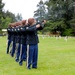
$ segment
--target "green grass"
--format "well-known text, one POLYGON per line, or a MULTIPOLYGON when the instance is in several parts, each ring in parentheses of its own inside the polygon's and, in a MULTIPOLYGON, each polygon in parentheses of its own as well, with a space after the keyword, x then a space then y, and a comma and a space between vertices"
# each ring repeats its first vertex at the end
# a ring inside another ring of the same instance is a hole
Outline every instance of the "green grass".
POLYGON ((54 37, 49 37, 51 38, 45 37, 44 39, 40 37, 39 40, 40 40, 39 47, 38 62, 38 69, 32 69, 30 70, 26 69, 26 62, 23 62, 23 66, 19 66, 19 64, 15 62, 15 58, 12 57, 8 54, 6 54, 6 37, 0 37, 0 75, 75 75, 75 38, 68 38, 67 42, 66 40, 65 42, 64 38, 62 38, 58 40, 54 37))

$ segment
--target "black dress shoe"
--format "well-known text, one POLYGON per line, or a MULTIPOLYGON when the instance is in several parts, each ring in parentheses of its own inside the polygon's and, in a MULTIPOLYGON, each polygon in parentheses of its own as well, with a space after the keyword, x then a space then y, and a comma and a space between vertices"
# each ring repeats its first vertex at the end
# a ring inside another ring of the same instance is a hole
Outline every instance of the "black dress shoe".
POLYGON ((19 62, 19 65, 22 66, 22 62, 19 62))
POLYGON ((27 68, 29 70, 32 68, 27 68))
POLYGON ((32 67, 33 69, 37 69, 37 67, 32 67))

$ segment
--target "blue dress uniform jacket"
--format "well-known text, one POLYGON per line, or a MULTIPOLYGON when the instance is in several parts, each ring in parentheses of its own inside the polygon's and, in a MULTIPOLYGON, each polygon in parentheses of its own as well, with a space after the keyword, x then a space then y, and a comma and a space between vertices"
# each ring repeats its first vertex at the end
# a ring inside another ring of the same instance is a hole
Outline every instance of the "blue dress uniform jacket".
POLYGON ((26 44, 35 44, 39 43, 38 36, 37 37, 37 32, 36 25, 32 26, 28 27, 30 28, 26 28, 27 33, 26 44))
POLYGON ((21 28, 20 26, 21 38, 21 44, 24 44, 25 46, 26 42, 26 32, 25 27, 27 26, 22 26, 21 28))
POLYGON ((10 45, 12 41, 11 40, 11 36, 12 36, 11 32, 11 28, 7 28, 8 38, 7 37, 8 40, 6 53, 8 54, 9 52, 10 45))
POLYGON ((38 23, 32 26, 29 26, 29 24, 27 29, 26 27, 27 36, 26 40, 26 44, 35 44, 39 43, 39 41, 37 33, 38 30, 42 30, 44 27, 44 25, 40 23, 38 23), (40 27, 38 28, 35 27, 37 26, 35 25, 40 24, 40 27))
POLYGON ((36 28, 36 23, 35 25, 26 27, 27 34, 27 38, 26 42, 27 46, 27 68, 30 69, 32 64, 32 68, 37 68, 38 54, 38 45, 39 41, 37 33, 37 31, 43 29, 43 27, 41 25, 40 28, 36 28))
POLYGON ((11 39, 11 28, 7 28, 8 38, 9 39, 11 39))
POLYGON ((16 36, 17 34, 16 43, 21 43, 21 34, 20 27, 17 27, 16 30, 16 34, 17 32, 16 36))

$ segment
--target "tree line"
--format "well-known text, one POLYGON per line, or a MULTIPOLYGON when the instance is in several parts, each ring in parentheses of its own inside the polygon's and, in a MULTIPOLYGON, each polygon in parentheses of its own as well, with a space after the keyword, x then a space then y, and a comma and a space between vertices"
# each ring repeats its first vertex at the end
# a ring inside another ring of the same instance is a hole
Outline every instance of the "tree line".
MULTIPOLYGON (((68 36, 74 36, 75 34, 75 4, 74 0, 44 0, 46 1, 41 0, 40 1, 37 5, 37 10, 34 11, 34 17, 37 21, 41 21, 45 19, 47 20, 47 24, 46 22, 45 27, 41 32, 38 33, 44 34, 48 34, 46 33, 51 34, 57 34, 57 33, 63 36, 67 35, 68 36)), ((3 9, 5 5, 2 1, 3 0, 0 0, 0 31, 1 33, 1 29, 6 28, 7 28, 9 23, 11 23, 22 20, 22 15, 18 13, 16 16, 14 13, 13 13, 7 10, 8 11, 4 11, 3 9)))
POLYGON ((7 28, 9 23, 11 23, 22 20, 22 15, 19 13, 16 15, 13 13, 7 10, 6 12, 4 9, 3 9, 5 5, 2 1, 3 0, 0 0, 0 35, 2 33, 2 29, 3 29, 7 28))
POLYGON ((75 34, 75 4, 74 0, 45 0, 47 1, 40 0, 40 1, 37 5, 37 9, 38 10, 34 11, 34 18, 38 19, 36 20, 38 21, 42 21, 44 19, 48 20, 47 21, 46 25, 45 23, 45 29, 44 27, 43 31, 40 32, 46 34, 47 33, 52 34, 50 33, 54 34, 58 34, 57 33, 63 36, 66 36, 64 35, 69 36, 74 36, 75 34))

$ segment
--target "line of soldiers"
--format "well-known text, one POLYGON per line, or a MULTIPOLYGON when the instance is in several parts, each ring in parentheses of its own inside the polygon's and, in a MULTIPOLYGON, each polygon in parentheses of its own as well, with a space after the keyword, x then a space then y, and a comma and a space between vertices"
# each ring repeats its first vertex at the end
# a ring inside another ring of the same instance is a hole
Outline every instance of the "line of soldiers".
POLYGON ((44 27, 44 23, 47 21, 45 20, 40 23, 41 22, 35 22, 37 21, 33 18, 29 18, 28 20, 23 20, 19 22, 11 23, 9 25, 7 29, 8 35, 8 43, 6 53, 9 54, 9 52, 11 56, 14 57, 15 55, 15 61, 20 63, 19 64, 21 67, 23 63, 23 61, 27 61, 26 62, 27 69, 31 69, 31 64, 33 69, 34 67, 36 69, 37 68, 38 54, 38 45, 39 41, 37 33, 38 30, 42 30, 44 27))

